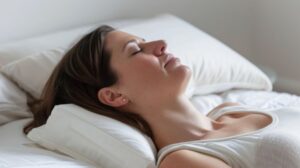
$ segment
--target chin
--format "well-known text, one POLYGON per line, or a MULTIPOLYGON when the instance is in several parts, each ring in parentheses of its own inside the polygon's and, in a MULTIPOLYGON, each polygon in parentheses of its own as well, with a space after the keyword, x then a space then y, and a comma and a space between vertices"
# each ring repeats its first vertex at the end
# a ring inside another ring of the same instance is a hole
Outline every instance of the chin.
POLYGON ((175 70, 175 67, 171 73, 169 73, 169 77, 168 79, 165 87, 168 88, 168 93, 167 95, 172 97, 172 98, 184 95, 189 83, 190 83, 191 77, 192 75, 191 70, 188 66, 182 65, 178 66, 175 70))
POLYGON ((181 66, 177 68, 181 71, 182 71, 182 75, 186 77, 184 78, 186 78, 190 79, 192 74, 191 68, 185 65, 181 65, 181 66))
POLYGON ((176 71, 176 75, 175 73, 174 75, 176 82, 174 83, 178 83, 180 86, 181 90, 186 88, 188 84, 191 79, 192 75, 192 71, 191 70, 188 66, 184 65, 180 65, 182 66, 177 67, 176 71))
POLYGON ((174 63, 168 67, 167 71, 169 75, 167 75, 174 79, 176 83, 183 83, 179 81, 189 81, 190 77, 191 79, 192 73, 191 68, 186 65, 182 64, 178 61, 179 62, 174 63))
POLYGON ((188 66, 184 66, 183 69, 185 76, 186 86, 188 84, 191 79, 192 75, 192 71, 191 70, 188 66))

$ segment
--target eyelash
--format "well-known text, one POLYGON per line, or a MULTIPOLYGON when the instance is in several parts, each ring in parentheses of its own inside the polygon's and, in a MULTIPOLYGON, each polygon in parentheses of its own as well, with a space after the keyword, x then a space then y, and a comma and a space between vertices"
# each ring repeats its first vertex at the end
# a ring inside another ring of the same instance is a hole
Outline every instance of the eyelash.
POLYGON ((134 55, 135 55, 143 51, 140 47, 140 50, 139 50, 135 52, 131 54, 134 55))

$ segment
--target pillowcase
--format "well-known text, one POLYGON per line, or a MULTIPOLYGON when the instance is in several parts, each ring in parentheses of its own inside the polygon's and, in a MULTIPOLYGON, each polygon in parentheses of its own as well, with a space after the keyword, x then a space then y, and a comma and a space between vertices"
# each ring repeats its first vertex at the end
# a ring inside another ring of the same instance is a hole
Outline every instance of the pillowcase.
POLYGON ((80 37, 85 33, 89 31, 93 26, 89 26, 85 27, 79 28, 73 30, 65 31, 60 32, 40 37, 32 38, 17 42, 8 44, 5 45, 0 48, 0 67, 4 65, 24 57, 39 53, 43 51, 59 47, 67 48, 70 44, 71 45, 74 40, 80 37))
MULTIPOLYGON (((235 88, 242 89, 272 90, 272 84, 268 77, 258 68, 246 59, 219 41, 202 31, 188 23, 172 15, 161 15, 154 18, 130 26, 126 26, 120 29, 121 30, 144 38, 148 41, 160 39, 166 40, 168 47, 168 51, 179 57, 182 63, 190 67, 192 71, 192 77, 188 84, 185 94, 189 97, 196 95, 201 95, 221 92, 235 88)), ((44 84, 49 75, 49 71, 42 70, 43 66, 36 66, 33 64, 40 63, 46 65, 43 61, 51 58, 42 59, 38 58, 39 62, 31 58, 26 58, 17 62, 4 66, 2 70, 3 72, 36 98, 40 95, 43 87, 37 85, 44 84), (36 71, 38 71, 41 78, 37 81, 36 77, 31 74, 36 71), (22 72, 22 76, 14 72, 15 71, 22 72), (21 65, 26 63, 26 66, 21 65)), ((34 57, 48 57, 46 53, 39 53, 34 57)), ((53 61, 46 64, 52 69, 55 61, 53 61)), ((56 59, 60 57, 61 53, 57 52, 49 55, 56 55, 56 59)))
POLYGON ((221 92, 235 88, 242 89, 255 89, 271 91, 272 89, 272 84, 268 77, 257 67, 242 56, 221 42, 204 32, 183 20, 171 15, 164 15, 156 18, 120 29, 121 30, 144 38, 148 41, 160 39, 165 39, 168 45, 167 51, 174 54, 174 56, 180 58, 181 62, 191 68, 193 74, 188 87, 186 94, 190 96, 193 95, 201 95, 221 92))
POLYGON ((24 126, 30 122, 31 118, 25 118, 27 119, 22 119, 10 122, 0 127, 0 132, 1 138, 0 142, 1 146, 0 147, 0 162, 1 168, 93 168, 88 164, 74 159, 69 156, 63 155, 60 153, 51 151, 34 144, 31 140, 26 137, 22 131, 24 126))
POLYGON ((58 49, 54 49, 46 51, 23 58, 16 61, 8 64, 2 67, 1 71, 13 81, 14 81, 22 88, 35 98, 38 99, 41 95, 44 86, 51 74, 56 65, 62 57, 66 49, 60 48, 56 48, 58 49))
POLYGON ((60 31, 53 33, 41 36, 31 38, 9 43, 1 46, 0 49, 0 67, 11 62, 19 59, 24 57, 39 53, 43 51, 48 50, 59 47, 64 48, 68 48, 75 42, 83 35, 89 32, 101 24, 106 24, 111 25, 115 27, 120 27, 129 25, 140 22, 141 19, 123 19, 121 20, 107 21, 100 23, 88 25, 80 27, 67 30, 60 31))
POLYGON ((23 118, 31 117, 32 115, 27 105, 27 97, 25 93, 18 87, 12 82, 3 75, 0 72, 0 105, 1 103, 0 110, 0 125, 2 125, 11 121, 23 118))
POLYGON ((58 151, 68 155, 74 158, 88 163, 98 167, 117 168, 123 167, 134 168, 155 168, 155 162, 156 150, 150 138, 136 129, 116 120, 94 113, 72 104, 61 105, 55 106, 45 125, 32 129, 27 136, 28 138, 41 145, 49 149, 58 151))

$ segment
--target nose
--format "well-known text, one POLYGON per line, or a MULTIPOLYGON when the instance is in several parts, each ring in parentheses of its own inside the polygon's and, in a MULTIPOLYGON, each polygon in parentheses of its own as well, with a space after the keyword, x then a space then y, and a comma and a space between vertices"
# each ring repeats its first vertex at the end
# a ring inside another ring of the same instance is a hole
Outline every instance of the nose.
POLYGON ((154 55, 159 56, 160 56, 164 55, 167 47, 167 43, 163 40, 158 40, 153 43, 155 43, 154 46, 154 55))

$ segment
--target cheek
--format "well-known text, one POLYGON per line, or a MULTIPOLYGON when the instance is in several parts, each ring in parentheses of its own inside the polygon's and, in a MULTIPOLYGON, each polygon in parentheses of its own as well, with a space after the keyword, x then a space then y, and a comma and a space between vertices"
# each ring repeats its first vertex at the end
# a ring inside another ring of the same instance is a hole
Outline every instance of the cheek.
POLYGON ((141 60, 133 62, 122 69, 124 69, 123 75, 125 82, 131 85, 131 86, 140 87, 147 87, 152 86, 157 83, 164 79, 164 74, 161 67, 160 68, 159 62, 146 60, 141 60))

